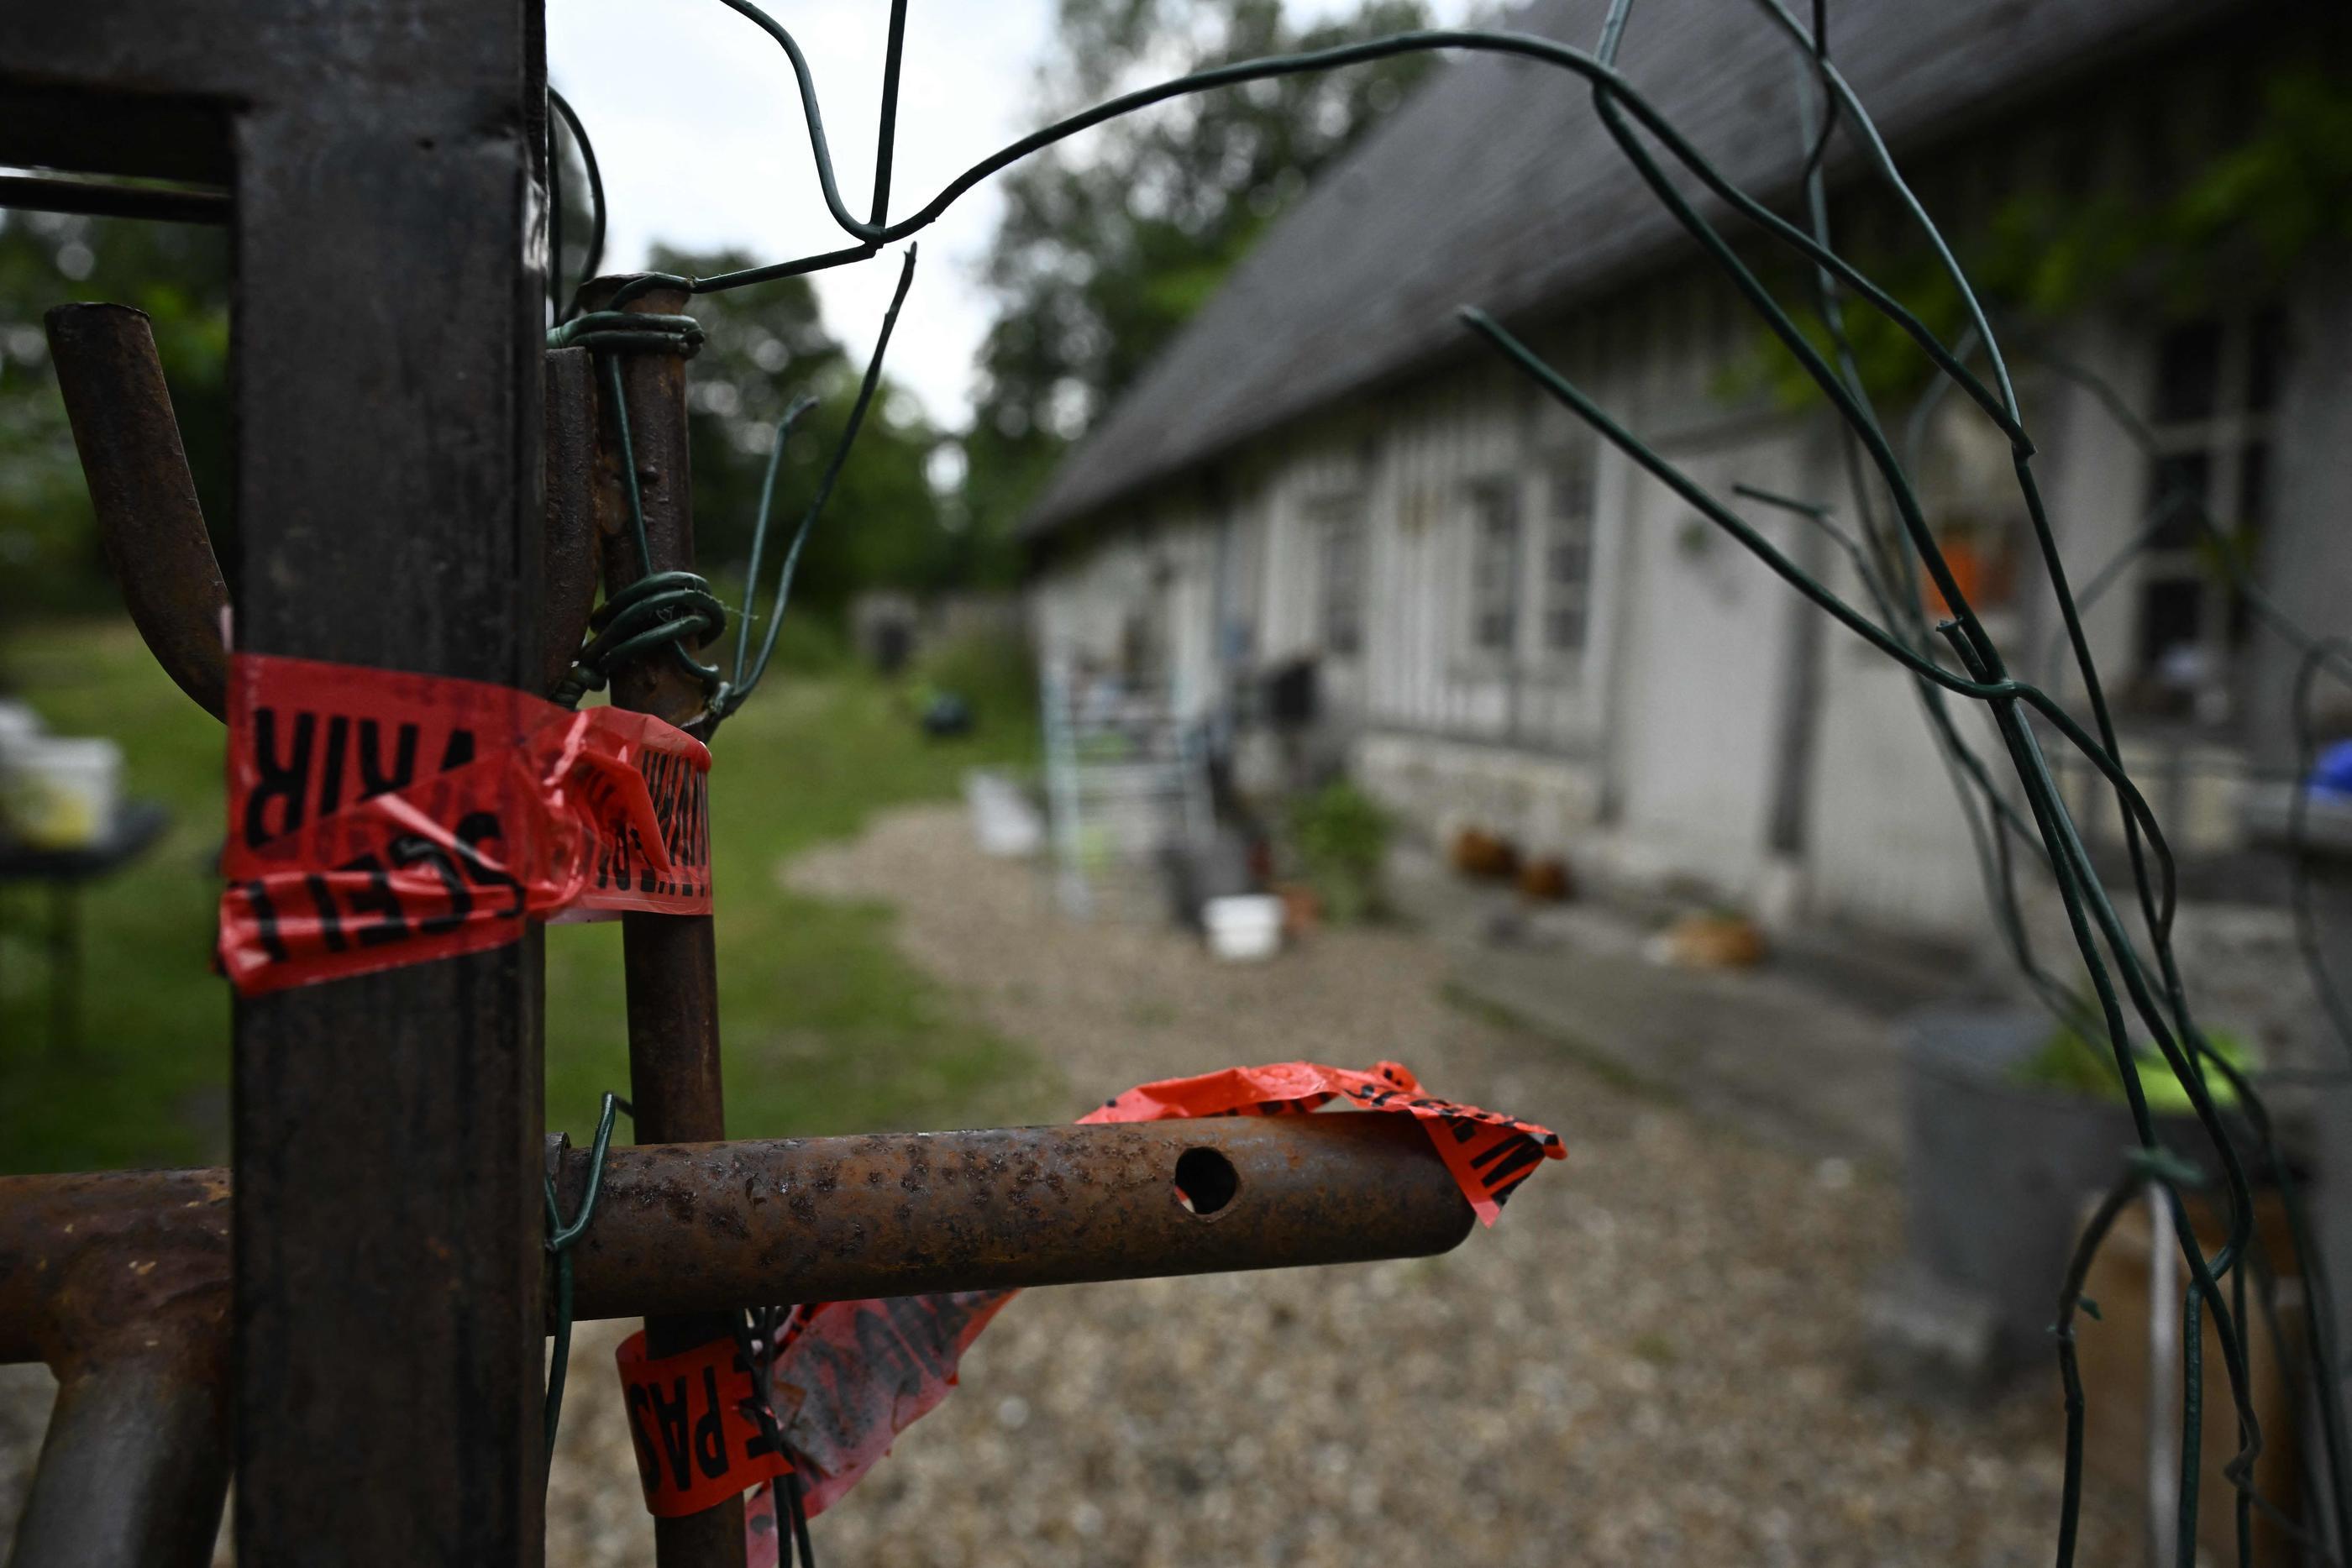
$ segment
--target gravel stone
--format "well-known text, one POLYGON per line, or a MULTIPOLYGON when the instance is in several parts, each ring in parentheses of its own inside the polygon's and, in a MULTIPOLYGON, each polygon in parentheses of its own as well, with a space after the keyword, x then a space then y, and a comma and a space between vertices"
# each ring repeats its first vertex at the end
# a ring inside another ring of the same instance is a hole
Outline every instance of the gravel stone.
MULTIPOLYGON (((1501 1223, 1444 1258, 1328 1269, 1040 1290, 1007 1308, 962 1364, 962 1386, 814 1530, 821 1561, 829 1564, 1357 1564, 1399 1554, 1496 1564, 2041 1564, 2052 1555, 2060 1471, 2055 1377, 1981 1410, 1907 1406, 1863 1384, 1864 1285, 1899 1249, 1899 1198, 1889 1184, 1850 1161, 1796 1159, 1602 1082, 1541 1042, 1447 1004, 1444 954, 1397 928, 1325 932, 1265 966, 1223 965, 1166 928, 1066 921, 1035 868, 981 858, 960 810, 926 809, 879 817, 864 837, 780 868, 798 891, 892 904, 902 950, 1002 1032, 1034 1045, 1064 1077, 1065 1101, 1038 1113, 1070 1117, 1131 1083, 1227 1065, 1305 1058, 1360 1068, 1385 1056, 1407 1062, 1435 1092, 1545 1122, 1569 1150, 1520 1188, 1501 1223)), ((650 1561, 608 1365, 616 1324, 583 1335, 550 1526, 551 1561, 597 1566, 650 1561)), ((2087 1520, 2085 1562, 2121 1561, 2131 1535, 2119 1521, 2087 1520)))

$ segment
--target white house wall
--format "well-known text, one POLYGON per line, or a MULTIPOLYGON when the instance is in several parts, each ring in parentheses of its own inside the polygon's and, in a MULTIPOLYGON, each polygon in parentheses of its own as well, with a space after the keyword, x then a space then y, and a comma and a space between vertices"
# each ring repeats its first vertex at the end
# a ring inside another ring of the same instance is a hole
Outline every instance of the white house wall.
MULTIPOLYGON (((1618 587, 1627 617, 1619 658, 1626 680, 1610 755, 1621 867, 1643 879, 1685 876, 1742 895, 1753 895, 1766 873, 1778 744, 1788 719, 1784 668, 1797 605, 1784 582, 1656 479, 1633 476, 1625 499, 1629 549, 1618 587)), ((1668 451, 1681 467, 1715 494, 1727 497, 1738 482, 1785 492, 1795 489, 1797 444, 1786 430, 1769 429, 1718 446, 1668 451)), ((1791 520, 1766 514, 1754 519, 1777 543, 1789 544, 1791 520)))
MULTIPOLYGON (((1226 670, 1260 674, 1296 657, 1316 657, 1332 721, 1349 737, 1357 775, 1427 833, 1473 822, 1510 834, 1533 852, 1566 852, 1605 878, 1692 879, 1769 909, 1964 937, 1987 928, 1973 846, 1908 676, 1839 627, 1826 629, 1810 667, 1799 652, 1816 610, 1615 450, 1595 451, 1591 609, 1582 656, 1553 668, 1475 654, 1470 634, 1471 485, 1502 476, 1520 485, 1523 519, 1538 517, 1547 466, 1591 438, 1575 419, 1491 356, 1477 355, 1256 441, 1202 481, 1212 499, 1148 507, 1036 588, 1039 632, 1046 643, 1116 649, 1123 619, 1146 603, 1171 618, 1171 677, 1196 712, 1217 703, 1226 670), (1323 645, 1318 519, 1341 499, 1359 508, 1366 609, 1361 653, 1341 658, 1323 645), (1809 749, 1784 740, 1811 714, 1809 749)), ((1758 327, 1726 286, 1695 267, 1665 271, 1532 335, 1549 362, 1724 498, 1741 481, 1831 505, 1851 525, 1853 503, 1824 415, 1803 421, 1724 395, 1727 372, 1752 359, 1758 327)), ((2288 300, 2304 352, 2286 366, 2276 413, 2273 472, 2273 549, 2316 569, 2271 580, 2307 622, 2340 631, 2352 542, 2332 503, 2352 457, 2352 356, 2323 350, 2352 335, 2352 291, 2321 279, 2288 300)), ((2019 386, 2053 525, 2077 586, 2145 528, 2149 464, 2090 392, 2021 362, 2019 386)), ((2031 171, 2079 162, 2058 140, 2084 134, 2095 180, 2126 176, 2146 123, 2119 96, 2102 131, 2021 129, 1948 163, 1927 197, 1948 230, 1975 225, 2031 171)), ((2016 672, 2080 698, 2059 660, 2047 586, 2030 549, 2021 552, 2014 602, 1987 617, 2016 672)), ((2085 316, 2051 342, 2137 404, 2150 385, 2158 322, 2085 316)), ((1930 440, 1958 444, 1960 466, 2007 486, 2005 442, 1956 396, 1930 440)), ((2126 576, 2084 615, 2095 654, 2110 672, 2132 664, 2134 583, 2126 576)), ((1830 578, 1860 603, 1862 588, 1827 543, 1787 513, 1739 500, 1735 508, 1792 553, 1836 566, 1830 578)), ((2236 831, 2227 793, 2199 788, 2178 812, 2190 846, 2236 831)), ((1841 235, 1854 255, 1892 248, 1886 214, 1861 212, 1841 235)), ((1998 778, 2008 769, 1978 707, 1955 700, 1954 713, 1998 778)), ((2104 809, 2087 778, 2073 792, 2094 832, 2104 809)), ((2255 671, 2265 689, 2284 685, 2275 649, 2255 671)))
POLYGON ((1160 685, 1181 716, 1199 719, 1213 710, 1220 699, 1215 618, 1219 559, 1215 525, 1199 508, 1170 507, 1142 514, 1149 525, 1107 532, 1031 585, 1028 595, 1030 620, 1041 661, 1062 666, 1117 670, 1160 685), (1150 670, 1125 667, 1137 628, 1160 656, 1150 670))
MULTIPOLYGON (((1966 937, 1986 930, 1985 896, 1965 818, 1920 709, 1911 675, 1840 628, 1823 651, 1820 719, 1805 832, 1809 893, 1817 910, 1858 924, 1966 937)), ((2006 777, 2010 765, 1979 705, 1956 699, 1949 704, 1955 727, 1969 738, 1995 779, 2006 777)))
MULTIPOLYGON (((1603 716, 1611 595, 1596 591, 1588 653, 1576 670, 1479 658, 1469 639, 1470 486, 1499 478, 1520 486, 1523 528, 1538 516, 1547 444, 1581 436, 1541 417, 1529 387, 1496 366, 1479 364, 1436 379, 1294 436, 1279 462, 1247 486, 1239 528, 1255 531, 1265 663, 1313 654, 1333 720, 1352 735, 1357 775, 1425 831, 1441 836, 1471 821, 1509 832, 1537 852, 1563 852, 1597 821, 1602 799, 1595 750, 1603 716), (1366 617, 1361 653, 1339 658, 1322 645, 1323 558, 1317 531, 1332 510, 1351 505, 1363 535, 1366 617)), ((1614 524, 1604 511, 1596 520, 1595 579, 1614 568, 1614 524)))
MULTIPOLYGON (((1533 853, 1569 852, 1604 880, 1700 882, 1748 901, 1794 885, 1805 909, 1945 927, 1966 918, 1972 883, 1947 784, 1902 683, 1831 650, 1804 854, 1793 862, 1769 842, 1770 787, 1787 716, 1790 643, 1801 607, 1786 585, 1619 453, 1595 449, 1591 616, 1584 653, 1572 669, 1538 669, 1472 657, 1467 632, 1471 484, 1507 476, 1526 486, 1523 516, 1536 516, 1548 463, 1588 436, 1572 417, 1501 366, 1474 361, 1388 397, 1288 433, 1229 465, 1218 503, 1153 505, 1040 580, 1033 599, 1046 654, 1116 660, 1131 617, 1164 615, 1172 684, 1186 712, 1207 713, 1220 687, 1220 645, 1256 673, 1311 655, 1360 779, 1432 836, 1471 822, 1509 834, 1533 853), (1361 657, 1335 661, 1322 646, 1318 508, 1351 497, 1360 507, 1368 611, 1361 657), (1888 866, 1924 852, 1939 869, 1894 875, 1888 866)), ((1687 283, 1646 290, 1603 317, 1541 340, 1551 361, 1722 495, 1738 481, 1801 494, 1831 481, 1807 466, 1809 432, 1794 420, 1726 406, 1718 390, 1725 367, 1749 341, 1732 309, 1687 283)), ((1796 549, 1795 523, 1744 507, 1769 535, 1796 549)))

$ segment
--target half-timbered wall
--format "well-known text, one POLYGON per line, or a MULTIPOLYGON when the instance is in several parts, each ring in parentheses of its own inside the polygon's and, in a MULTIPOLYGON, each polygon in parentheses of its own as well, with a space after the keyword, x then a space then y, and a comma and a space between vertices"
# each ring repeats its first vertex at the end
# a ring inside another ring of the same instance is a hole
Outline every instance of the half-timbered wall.
MULTIPOLYGON (((1361 779, 1433 836, 1472 822, 1512 835, 1531 852, 1565 852, 1597 880, 1695 881, 1777 916, 1808 915, 1961 937, 1985 931, 1978 862, 1910 677, 1822 616, 1680 498, 1490 357, 1470 352, 1413 380, 1265 435, 1183 486, 1108 519, 1034 586, 1035 623, 1048 654, 1110 662, 1161 649, 1148 677, 1169 682, 1188 712, 1219 712, 1238 684, 1297 658, 1316 659, 1324 703, 1361 779)), ((1724 283, 1686 267, 1630 284, 1528 331, 1554 365, 1720 497, 1744 484, 1831 505, 1852 529, 1856 504, 1833 425, 1787 413, 1754 382, 1759 329, 1724 283)), ((2259 569, 2306 622, 2340 632, 2352 536, 2315 497, 2342 494, 2352 442, 2323 435, 2352 427, 2345 338, 2352 291, 2320 278, 2290 289, 2267 423, 2222 432, 2240 444, 2266 431, 2270 515, 2259 569)), ((2074 697, 2002 437, 1960 397, 1895 435, 1911 445, 1926 519, 1993 557, 1986 617, 2017 670, 2074 697)), ((2095 396, 2066 376, 2018 354, 2018 391, 2042 449, 2034 465, 2076 589, 2147 528, 2151 465, 2095 396)), ((2037 169, 2109 184, 2144 177, 2147 95, 2116 92, 2099 115, 2053 130, 2007 130, 1935 163, 1920 183, 1948 230, 1964 231, 2037 169)), ((2189 850, 2230 840, 2248 752, 2277 751, 2282 649, 2247 651, 2231 721, 2193 737, 2199 768, 2173 812, 2189 850)), ((2138 409, 2154 398, 2163 326, 2143 310, 2091 311, 2041 341, 2045 354, 2092 371, 2138 409)), ((2091 601, 2084 622, 2102 665, 2128 680, 2140 652, 2147 597, 2133 567, 2091 601)), ((1790 513, 1738 500, 1741 514, 1801 563, 1868 608, 1864 585, 1831 538, 1790 513)), ((2196 119, 2200 95, 2243 89, 2191 76, 2164 88, 2168 113, 2196 119)), ((1980 714, 1958 702, 1955 718, 1999 775, 2007 769, 1980 714)), ((1885 214, 1862 209, 1843 235, 1860 254, 1884 239, 1885 214)))

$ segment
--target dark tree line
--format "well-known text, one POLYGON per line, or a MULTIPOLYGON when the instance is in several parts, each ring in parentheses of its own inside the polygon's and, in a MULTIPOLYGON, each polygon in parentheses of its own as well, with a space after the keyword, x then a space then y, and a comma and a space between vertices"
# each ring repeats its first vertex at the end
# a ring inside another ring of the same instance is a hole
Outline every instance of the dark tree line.
MULTIPOLYGON (((1020 165, 1003 179, 1007 205, 983 269, 997 308, 979 359, 980 394, 968 429, 934 429, 903 391, 887 382, 803 561, 794 601, 812 616, 830 615, 870 585, 924 591, 1013 580, 1019 568, 1013 529, 1053 465, 1215 289, 1256 236, 1411 86, 1429 57, 1412 55, 1336 74, 1297 77, 1180 101, 1106 127, 1020 165)), ((135 304, 151 315, 201 497, 233 585, 237 569, 229 433, 228 243, 220 231, 165 224, 0 213, 0 615, 99 608, 112 599, 41 329, 42 311, 66 299, 135 304)), ((697 522, 704 567, 730 592, 749 543, 774 420, 804 390, 823 400, 793 436, 777 487, 775 527, 782 536, 797 521, 847 416, 862 369, 831 333, 805 278, 696 300, 709 337, 690 373, 697 522)), ((1062 0, 1055 49, 1040 68, 1032 119, 1041 122, 1144 80, 1251 56, 1322 47, 1424 23, 1418 0, 1369 0, 1357 14, 1300 28, 1275 0, 1062 0)), ((577 277, 587 224, 576 161, 566 182, 566 277, 577 277)), ((656 249, 654 267, 705 275, 749 264, 751 257, 656 249)))

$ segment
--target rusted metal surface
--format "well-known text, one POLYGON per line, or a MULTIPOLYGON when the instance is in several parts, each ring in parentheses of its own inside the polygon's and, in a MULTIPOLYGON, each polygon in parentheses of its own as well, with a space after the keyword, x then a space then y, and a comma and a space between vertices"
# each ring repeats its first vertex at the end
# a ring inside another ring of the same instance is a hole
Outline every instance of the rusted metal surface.
POLYGON ((228 1345, 231 1302, 228 1175, 223 1171, 0 1178, 0 1362, 44 1360, 58 1375, 60 1389, 9 1562, 14 1568, 195 1568, 209 1561, 230 1469, 228 1345))
POLYGON ((227 663, 221 617, 229 598, 200 507, 147 316, 136 308, 112 304, 68 304, 51 308, 45 317, 49 349, 96 513, 100 540, 132 619, 161 665, 191 698, 217 718, 224 713, 227 663))
POLYGON ((55 1369, 86 1362, 126 1340, 135 1340, 160 1320, 183 1318, 221 1328, 226 1324, 229 1295, 230 1176, 225 1169, 0 1177, 0 1364, 41 1360, 55 1369))
MULTIPOLYGON (((14 6, 0 58, 0 162, 204 181, 235 190, 232 345, 241 570, 237 644, 254 651, 536 687, 544 656, 539 624, 545 284, 533 260, 543 212, 544 15, 532 0, 106 0, 105 5, 14 6)), ((530 1564, 541 1557, 541 1052, 535 944, 526 944, 240 1002, 234 1010, 237 1539, 245 1564, 530 1564)))
POLYGON ((64 1374, 9 1562, 12 1568, 202 1568, 210 1563, 230 1470, 226 1333, 179 1346, 163 1340, 156 1349, 64 1374), (200 1370, 189 1364, 200 1354, 206 1363, 200 1370))
MULTIPOLYGON (((134 308, 105 303, 58 306, 47 314, 50 347, 100 526, 100 539, 134 622, 164 670, 206 711, 222 717, 227 659, 222 638, 222 612, 230 601, 194 487, 146 316, 134 308)), ((596 410, 591 358, 584 350, 562 350, 547 354, 545 376, 545 517, 541 546, 543 676, 540 690, 550 688, 570 667, 593 606, 599 551, 593 471, 596 410)), ((225 197, 216 222, 227 218, 225 197)))
POLYGON ((543 690, 550 688, 568 671, 580 646, 594 601, 600 553, 593 470, 597 411, 593 358, 586 350, 564 348, 546 354, 544 425, 545 521, 541 547, 543 690))
MULTIPOLYGON (((1422 1127, 1404 1116, 1342 1113, 1291 1120, 1246 1118, 612 1149, 594 1223, 574 1250, 576 1312, 586 1318, 758 1301, 819 1301, 1354 1261, 1443 1252, 1466 1235, 1473 1215, 1422 1127), (1228 1201, 1213 1214, 1188 1211, 1173 1187, 1178 1160, 1192 1150, 1212 1151, 1202 1186, 1213 1184, 1220 1157, 1237 1181, 1228 1201)), ((570 1152, 560 1186, 566 1205, 575 1201, 587 1170, 586 1152, 570 1152)))
MULTIPOLYGON (((596 451, 596 516, 607 597, 647 572, 695 570, 686 394, 686 360, 679 354, 642 350, 616 355, 626 406, 641 500, 653 561, 637 559, 611 413, 600 408, 596 451)), ((614 674, 612 697, 616 706, 653 714, 677 726, 690 727, 701 715, 705 696, 699 685, 664 654, 640 660, 614 674)), ((685 290, 664 288, 644 294, 621 307, 628 314, 671 316, 688 313, 692 298, 685 290)), ((625 278, 608 277, 588 280, 580 292, 583 310, 603 310, 625 278)))
MULTIPOLYGON (((576 1315, 583 1319, 719 1310, 754 1301, 828 1300, 1338 1263, 1434 1254, 1460 1243, 1474 1217, 1420 1123, 1406 1116, 1331 1112, 1308 1118, 1238 1118, 612 1147, 594 1220, 574 1250, 576 1315), (1202 1150, 1187 1167, 1192 1207, 1176 1192, 1179 1162, 1202 1150)), ((0 1362, 70 1359, 158 1316, 224 1303, 227 1286, 229 1173, 203 1170, 0 1178, 0 1362)), ((549 1138, 544 1155, 565 1213, 575 1209, 587 1176, 589 1152, 549 1138)))
MULTIPOLYGON (((231 25, 199 0, 212 49, 247 58, 255 91, 234 104, 236 277, 232 313, 241 561, 237 638, 241 649, 538 689, 544 654, 539 621, 543 506, 544 280, 534 262, 545 199, 534 177, 545 81, 540 0, 243 0, 231 25)), ((537 946, 523 944, 241 1000, 235 1006, 236 1537, 246 1567, 435 1568, 540 1562, 542 1540, 543 1245, 539 1149, 543 1101, 537 946)))
MULTIPOLYGON (((1459 1244, 1473 1217, 1421 1124, 1402 1116, 1332 1113, 1310 1118, 1253 1118, 613 1148, 595 1218, 575 1250, 575 1314, 583 1319, 648 1314, 663 1325, 726 1324, 728 1311, 747 1301, 846 1299, 1334 1263, 1433 1254, 1459 1244)), ((63 1389, 11 1568, 199 1564, 206 1559, 226 1483, 231 1181, 226 1170, 0 1178, 0 1363, 40 1359, 58 1370, 63 1389)), ((725 1555, 716 1509, 656 1539, 694 1563, 725 1555)), ((546 1155, 567 1213, 580 1202, 590 1155, 555 1144, 546 1155)))
POLYGON ((90 181, 12 175, 0 176, 0 208, 215 225, 228 223, 232 208, 230 196, 226 191, 194 188, 174 190, 90 181))
MULTIPOLYGON (((629 913, 624 915, 624 959, 635 1134, 647 1143, 711 1142, 725 1137, 712 918, 629 913)), ((694 568, 685 361, 679 353, 635 352, 617 356, 650 559, 638 559, 611 411, 599 408, 595 507, 604 579, 607 597, 646 573, 694 568)), ((656 1560, 661 1568, 740 1568, 745 1560, 742 1502, 738 1498, 698 1514, 656 1521, 656 1560)), ((613 674, 613 703, 689 727, 704 708, 703 689, 667 655, 656 653, 613 674)), ((680 1353, 730 1335, 744 1298, 732 1298, 676 1315, 647 1315, 647 1348, 655 1357, 680 1353)), ((682 290, 660 289, 625 304, 627 312, 674 315, 685 312, 690 298, 682 290)), ((584 308, 603 308, 619 279, 593 279, 583 292, 584 308)))

